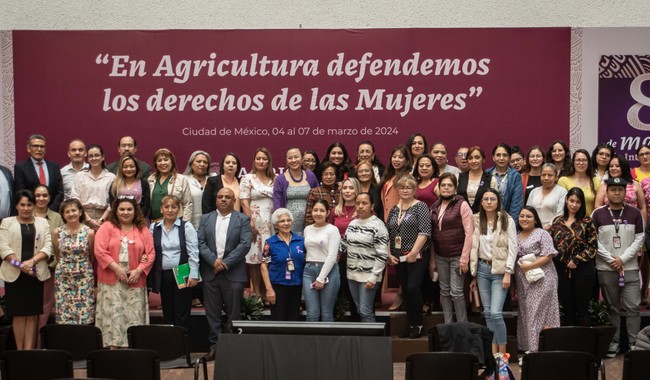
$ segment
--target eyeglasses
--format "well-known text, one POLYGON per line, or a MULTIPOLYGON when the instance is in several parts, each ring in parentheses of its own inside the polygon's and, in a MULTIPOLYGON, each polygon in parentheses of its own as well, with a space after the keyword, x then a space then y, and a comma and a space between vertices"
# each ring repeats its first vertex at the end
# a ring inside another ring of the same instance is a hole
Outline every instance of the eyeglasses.
POLYGON ((515 158, 510 160, 512 163, 518 163, 524 160, 521 158, 515 158))
POLYGON ((336 175, 336 173, 331 173, 323 172, 322 175, 322 177, 335 177, 336 175))
POLYGON ((466 158, 467 157, 467 153, 457 153, 456 157, 462 158, 466 158))
POLYGON ((28 145, 32 148, 37 149, 45 149, 46 147, 46 145, 34 144, 33 144, 28 145))

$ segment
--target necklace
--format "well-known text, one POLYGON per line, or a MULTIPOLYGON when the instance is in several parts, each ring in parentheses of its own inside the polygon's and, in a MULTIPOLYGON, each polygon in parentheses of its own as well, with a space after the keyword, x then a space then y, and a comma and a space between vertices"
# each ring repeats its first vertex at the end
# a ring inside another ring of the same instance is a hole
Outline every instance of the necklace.
POLYGON ((343 216, 348 219, 354 215, 355 211, 355 206, 347 206, 345 204, 342 210, 343 216))
POLYGON ((291 170, 288 171, 290 178, 294 181, 292 182, 298 183, 302 182, 304 177, 304 171, 302 170, 300 170, 300 178, 298 179, 294 178, 294 176, 292 174, 291 170))

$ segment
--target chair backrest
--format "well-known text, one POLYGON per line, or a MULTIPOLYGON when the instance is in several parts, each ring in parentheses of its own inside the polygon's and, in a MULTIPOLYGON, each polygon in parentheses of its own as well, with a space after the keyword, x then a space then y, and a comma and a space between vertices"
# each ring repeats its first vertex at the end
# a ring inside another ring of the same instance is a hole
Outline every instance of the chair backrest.
POLYGON ((475 355, 468 353, 446 352, 423 352, 410 354, 406 360, 405 380, 431 379, 433 375, 437 378, 448 380, 476 380, 479 368, 478 359, 475 355))
POLYGON ((546 380, 550 379, 557 380, 598 380, 597 363, 595 356, 589 353, 573 351, 548 351, 544 352, 535 352, 527 354, 522 358, 521 380, 546 380))
POLYGON ((570 351, 585 352, 598 357, 599 353, 599 345, 602 335, 601 331, 589 327, 575 326, 567 326, 563 327, 549 328, 541 331, 539 335, 539 351, 570 351))
POLYGON ((14 351, 7 351, 2 354, 0 358, 1 376, 3 380, 43 380, 55 378, 74 377, 73 363, 71 354, 62 350, 16 350, 14 351))
POLYGON ((74 361, 85 360, 89 352, 102 349, 103 345, 102 332, 98 327, 89 325, 71 325, 63 324, 59 325, 51 324, 43 326, 40 330, 41 342, 42 348, 64 350, 71 353, 74 361))
POLYGON ((8 346, 11 341, 9 338, 12 336, 12 326, 10 325, 8 326, 0 326, 0 354, 5 351, 9 348, 8 346))
POLYGON ((182 357, 186 357, 186 365, 191 367, 189 334, 186 328, 180 326, 164 325, 140 325, 138 326, 132 326, 127 329, 129 348, 153 350, 159 354, 160 360, 164 362, 174 360, 182 357))
POLYGON ((627 352, 624 356, 622 380, 631 380, 648 378, 648 363, 650 363, 650 350, 636 350, 627 352))
POLYGON ((133 379, 144 380, 160 380, 160 363, 159 356, 156 352, 151 350, 129 349, 120 349, 116 350, 100 350, 89 353, 87 360, 87 378, 110 378, 120 380, 129 380, 133 379))

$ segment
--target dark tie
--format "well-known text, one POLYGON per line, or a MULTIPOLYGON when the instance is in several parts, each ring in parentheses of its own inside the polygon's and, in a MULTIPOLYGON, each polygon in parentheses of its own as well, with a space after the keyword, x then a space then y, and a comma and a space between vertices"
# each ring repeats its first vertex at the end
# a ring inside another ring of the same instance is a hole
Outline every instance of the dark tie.
POLYGON ((37 163, 39 167, 39 180, 41 185, 47 185, 46 181, 47 183, 45 172, 43 166, 43 162, 41 161, 37 163))

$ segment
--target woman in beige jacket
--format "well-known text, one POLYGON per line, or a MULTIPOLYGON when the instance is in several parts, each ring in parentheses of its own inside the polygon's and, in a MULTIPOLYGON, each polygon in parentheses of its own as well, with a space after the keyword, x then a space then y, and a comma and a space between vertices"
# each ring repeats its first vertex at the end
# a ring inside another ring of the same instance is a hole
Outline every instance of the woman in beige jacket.
POLYGON ((511 281, 511 276, 514 272, 517 249, 517 241, 516 224, 507 212, 503 210, 500 196, 497 190, 490 188, 481 195, 477 195, 480 205, 479 213, 474 216, 474 230, 472 246, 470 254, 470 270, 473 277, 470 287, 472 290, 478 285, 479 292, 487 327, 494 333, 492 348, 494 353, 506 353, 507 333, 502 313, 503 307, 511 281))
POLYGON ((38 317, 43 311, 43 282, 50 277, 47 261, 52 254, 52 245, 49 225, 46 219, 34 216, 35 195, 30 191, 23 190, 16 192, 15 201, 17 216, 3 219, 0 228, 0 256, 2 260, 0 267, 0 277, 5 283, 6 292, 5 296, 7 312, 13 319, 13 329, 18 349, 34 349, 36 342, 38 317))

